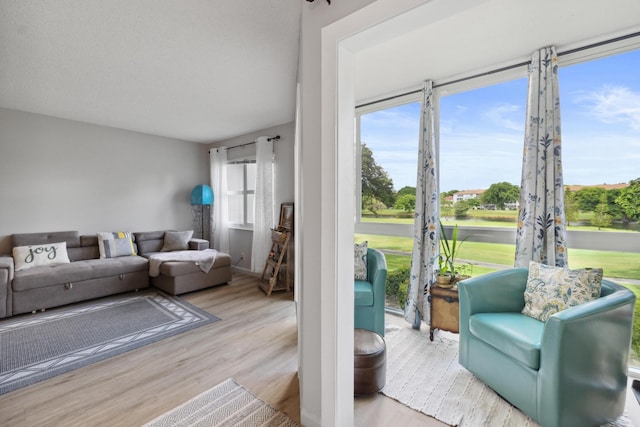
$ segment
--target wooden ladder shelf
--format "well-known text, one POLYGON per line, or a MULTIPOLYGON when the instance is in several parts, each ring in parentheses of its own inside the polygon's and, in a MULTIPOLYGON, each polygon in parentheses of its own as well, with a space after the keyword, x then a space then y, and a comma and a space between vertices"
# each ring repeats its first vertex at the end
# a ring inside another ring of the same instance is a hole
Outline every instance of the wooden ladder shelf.
POLYGON ((267 258, 261 278, 257 285, 269 296, 274 291, 290 291, 289 265, 288 264, 289 259, 288 250, 290 236, 290 232, 286 230, 272 230, 272 244, 270 252, 267 258))

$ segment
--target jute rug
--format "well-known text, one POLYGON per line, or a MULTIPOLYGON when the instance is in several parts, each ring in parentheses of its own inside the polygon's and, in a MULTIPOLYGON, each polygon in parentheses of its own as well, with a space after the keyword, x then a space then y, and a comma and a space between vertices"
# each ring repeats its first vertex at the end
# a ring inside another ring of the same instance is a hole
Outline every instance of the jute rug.
MULTIPOLYGON (((409 328, 388 331, 385 338, 387 346, 387 383, 381 392, 403 404, 450 425, 465 427, 488 426, 539 427, 536 423, 502 398, 458 363, 458 342, 437 336, 431 343, 427 332, 413 330, 409 328)), ((613 426, 633 427, 633 422, 624 414, 613 426)))
POLYGON ((270 426, 294 427, 299 425, 283 413, 278 411, 252 394, 232 379, 227 380, 206 391, 148 423, 143 427, 192 426, 265 427, 270 426))
POLYGON ((160 340, 219 320, 220 319, 178 298, 155 291, 145 291, 123 294, 48 310, 40 313, 20 315, 0 321, 0 394, 82 367, 160 340))

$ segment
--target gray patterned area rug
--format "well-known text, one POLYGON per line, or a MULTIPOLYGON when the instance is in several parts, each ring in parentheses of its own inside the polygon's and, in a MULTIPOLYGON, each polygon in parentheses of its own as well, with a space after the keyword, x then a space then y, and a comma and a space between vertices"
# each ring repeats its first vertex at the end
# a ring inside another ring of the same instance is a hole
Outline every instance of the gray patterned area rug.
POLYGON ((221 319, 180 299, 157 291, 142 291, 93 300, 32 314, 21 315, 0 321, 0 395, 5 393, 108 358, 221 319))
POLYGON ((297 427, 296 423, 283 413, 275 409, 248 391, 232 379, 228 379, 148 423, 143 427, 196 426, 262 427, 297 427))
MULTIPOLYGON (((405 405, 450 425, 464 427, 491 426, 538 427, 538 424, 507 402, 458 363, 458 342, 437 336, 431 343, 427 332, 413 330, 409 328, 394 329, 388 330, 385 338, 387 346, 387 380, 385 386, 381 392, 405 405)), ((607 426, 633 427, 633 422, 624 414, 614 423, 607 426)))

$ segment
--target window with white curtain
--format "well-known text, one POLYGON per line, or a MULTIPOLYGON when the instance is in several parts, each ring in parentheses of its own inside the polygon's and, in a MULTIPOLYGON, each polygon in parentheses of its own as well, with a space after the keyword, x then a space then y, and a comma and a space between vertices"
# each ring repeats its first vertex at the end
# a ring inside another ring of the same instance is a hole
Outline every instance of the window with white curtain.
POLYGON ((256 163, 255 159, 247 159, 229 162, 227 167, 228 189, 229 222, 230 226, 239 228, 252 229, 254 218, 254 201, 255 193, 256 163))

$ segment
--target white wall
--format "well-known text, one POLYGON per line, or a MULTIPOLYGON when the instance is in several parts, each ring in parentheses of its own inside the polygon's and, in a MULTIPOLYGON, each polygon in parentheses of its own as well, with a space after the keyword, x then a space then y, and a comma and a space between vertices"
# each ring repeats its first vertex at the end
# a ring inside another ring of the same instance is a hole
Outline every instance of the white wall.
POLYGON ((0 253, 10 252, 10 235, 14 233, 77 230, 82 234, 116 230, 143 231, 165 229, 192 229, 190 194, 195 185, 208 182, 209 172, 207 146, 173 139, 6 109, 0 109, 0 253))
MULTIPOLYGON (((275 156, 274 167, 275 178, 274 189, 276 223, 279 216, 281 204, 294 202, 294 145, 295 123, 291 122, 285 124, 246 134, 211 144, 210 148, 223 147, 234 147, 254 141, 261 136, 273 137, 280 134, 280 140, 274 142, 274 152, 275 156)), ((250 273, 251 267, 252 230, 231 229, 230 234, 230 254, 235 265, 237 262, 237 269, 250 273), (241 252, 246 254, 244 260, 239 261, 241 252)), ((255 144, 228 150, 228 159, 236 159, 255 155, 255 144)))
MULTIPOLYGON (((299 74, 301 105, 301 139, 299 151, 300 161, 298 201, 301 205, 300 210, 301 218, 296 229, 301 233, 298 254, 301 281, 300 285, 299 328, 301 420, 304 426, 336 425, 336 403, 329 386, 323 390, 323 377, 333 376, 336 372, 323 372, 323 343, 320 337, 334 335, 333 323, 323 325, 321 310, 324 303, 333 304, 335 301, 323 301, 322 287, 336 287, 333 279, 323 280, 322 261, 321 257, 323 237, 332 238, 336 233, 335 229, 322 227, 323 220, 322 215, 323 206, 321 196, 323 191, 331 192, 334 188, 323 188, 323 174, 334 174, 335 162, 324 166, 321 129, 323 119, 321 106, 323 91, 321 77, 321 34, 324 27, 373 2, 373 0, 352 0, 341 2, 333 2, 329 6, 325 1, 303 4, 301 34, 299 74)), ((327 137, 335 139, 335 133, 327 137)))

